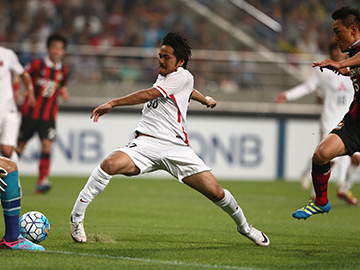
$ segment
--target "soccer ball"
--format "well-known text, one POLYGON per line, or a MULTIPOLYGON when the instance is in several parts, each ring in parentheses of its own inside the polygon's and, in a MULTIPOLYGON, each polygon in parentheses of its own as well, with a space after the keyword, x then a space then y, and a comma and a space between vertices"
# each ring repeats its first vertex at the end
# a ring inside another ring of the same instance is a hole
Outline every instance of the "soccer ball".
POLYGON ((32 212, 28 212, 21 216, 19 220, 20 232, 23 237, 35 243, 38 243, 46 239, 50 231, 50 224, 47 218, 41 213, 37 211, 30 211, 32 212))

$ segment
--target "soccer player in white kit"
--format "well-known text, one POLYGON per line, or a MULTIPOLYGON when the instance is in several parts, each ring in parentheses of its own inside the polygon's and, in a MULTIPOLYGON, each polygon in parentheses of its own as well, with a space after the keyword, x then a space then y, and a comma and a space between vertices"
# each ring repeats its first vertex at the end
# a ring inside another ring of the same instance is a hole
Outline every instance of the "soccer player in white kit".
POLYGON ((241 208, 228 190, 222 188, 203 161, 198 157, 189 145, 187 133, 186 120, 187 111, 190 99, 196 100, 209 107, 214 107, 217 103, 209 97, 206 98, 194 89, 194 80, 192 74, 185 68, 191 55, 191 47, 186 37, 179 33, 171 32, 164 37, 159 54, 159 75, 152 88, 138 91, 127 96, 109 101, 93 110, 91 117, 97 122, 100 116, 110 112, 114 107, 145 103, 142 113, 142 117, 134 132, 135 138, 125 146, 117 149, 108 156, 91 174, 85 186, 78 196, 71 214, 71 236, 77 242, 86 242, 86 236, 83 223, 86 208, 89 204, 108 184, 113 175, 120 174, 130 176, 137 175, 157 170, 165 170, 182 182, 203 194, 226 212, 236 223, 238 232, 250 239, 256 244, 262 246, 268 246, 270 242, 266 235, 248 224, 241 208))
MULTIPOLYGON (((354 96, 351 80, 344 76, 340 76, 327 69, 322 72, 318 69, 313 69, 311 74, 305 82, 287 91, 280 93, 276 98, 276 102, 281 103, 298 99, 306 95, 316 92, 322 104, 322 110, 320 120, 320 125, 321 139, 324 139, 327 134, 340 122, 348 110, 354 96)), ((336 164, 339 174, 338 183, 338 190, 337 194, 338 198, 343 199, 349 204, 353 205, 357 205, 358 201, 352 193, 351 189, 356 178, 357 170, 360 160, 360 154, 356 153, 351 158, 348 156, 337 157, 332 160, 331 165, 336 164)), ((339 61, 349 58, 347 54, 341 52, 336 42, 329 43, 329 52, 330 58, 339 61)), ((301 181, 304 188, 310 187, 311 179, 311 159, 303 175, 301 181)), ((315 193, 312 189, 311 197, 315 197, 315 193)))
POLYGON ((15 102, 12 82, 13 82, 12 76, 20 76, 26 88, 24 95, 28 95, 32 106, 35 104, 34 89, 32 84, 30 75, 28 73, 19 62, 18 58, 15 53, 15 52, 8 48, 0 47, 0 92, 1 96, 0 101, 0 142, 2 155, 15 161, 18 161, 15 154, 13 152, 17 142, 20 120, 15 102))

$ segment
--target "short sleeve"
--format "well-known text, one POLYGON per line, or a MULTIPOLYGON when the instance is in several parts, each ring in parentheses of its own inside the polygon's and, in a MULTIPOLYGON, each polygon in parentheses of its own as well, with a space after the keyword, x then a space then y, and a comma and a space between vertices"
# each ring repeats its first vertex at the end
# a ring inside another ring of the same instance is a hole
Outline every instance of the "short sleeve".
POLYGON ((24 68, 23 67, 20 63, 16 54, 11 50, 9 52, 10 64, 10 68, 16 75, 20 75, 24 72, 24 68))
POLYGON ((158 79, 153 86, 153 87, 157 89, 162 93, 164 97, 168 97, 169 96, 174 95, 182 89, 186 82, 186 77, 183 73, 177 72, 173 72, 166 77, 164 78, 159 77, 158 79))

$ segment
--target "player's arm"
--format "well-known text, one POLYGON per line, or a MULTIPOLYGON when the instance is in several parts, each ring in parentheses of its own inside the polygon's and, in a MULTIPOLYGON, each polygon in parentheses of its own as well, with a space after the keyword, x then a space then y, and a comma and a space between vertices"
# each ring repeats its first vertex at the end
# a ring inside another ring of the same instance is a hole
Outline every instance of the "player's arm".
POLYGON ((360 64, 360 54, 358 51, 358 53, 351 57, 344 60, 340 62, 340 69, 343 68, 355 66, 359 66, 360 64))
POLYGON ((13 90, 15 103, 18 104, 21 96, 20 85, 20 78, 19 76, 15 76, 13 80, 13 90))
POLYGON ((319 62, 315 62, 313 63, 313 67, 317 67, 316 66, 320 67, 320 69, 322 72, 324 67, 325 68, 335 71, 339 74, 346 76, 350 76, 350 72, 348 68, 349 67, 353 66, 360 65, 360 54, 358 53, 352 57, 348 58, 347 59, 340 62, 335 61, 331 59, 327 59, 323 61, 319 62))
POLYGON ((68 102, 70 98, 68 91, 66 86, 64 86, 60 88, 59 93, 59 94, 62 98, 64 102, 68 102))
POLYGON ((23 96, 28 98, 28 102, 30 107, 34 107, 36 103, 36 99, 35 97, 34 90, 31 77, 29 73, 26 71, 24 71, 20 76, 20 77, 24 84, 26 89, 23 96))
POLYGON ((94 118, 93 122, 98 122, 99 117, 105 114, 110 112, 114 107, 123 106, 135 105, 144 103, 162 96, 162 95, 158 89, 154 88, 144 90, 140 90, 136 92, 120 98, 111 100, 108 102, 99 106, 93 110, 93 111, 90 118, 94 118))
POLYGON ((310 94, 315 92, 316 89, 318 84, 318 79, 317 79, 315 74, 312 74, 305 82, 289 90, 282 92, 275 97, 276 104, 277 103, 284 103, 288 101, 296 100, 302 97, 310 94))
POLYGON ((206 106, 209 108, 214 108, 217 104, 216 100, 209 96, 204 96, 197 90, 195 89, 194 88, 191 97, 191 99, 197 101, 206 106))

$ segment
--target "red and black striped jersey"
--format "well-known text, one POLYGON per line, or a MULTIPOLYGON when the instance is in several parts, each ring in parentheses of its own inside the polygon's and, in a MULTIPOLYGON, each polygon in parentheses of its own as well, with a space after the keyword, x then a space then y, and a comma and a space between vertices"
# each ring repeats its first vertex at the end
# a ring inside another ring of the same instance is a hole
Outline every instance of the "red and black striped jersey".
MULTIPOLYGON (((350 106, 349 111, 345 116, 344 118, 348 119, 354 122, 360 122, 360 107, 359 109, 360 103, 360 93, 359 89, 360 85, 360 66, 354 66, 349 68, 351 73, 350 78, 351 78, 354 90, 354 96, 353 101, 350 106)), ((359 43, 354 47, 349 50, 349 57, 351 57, 358 53, 360 50, 360 43, 359 43)))
POLYGON ((56 119, 58 108, 57 98, 62 87, 66 85, 69 71, 67 66, 65 66, 60 63, 53 65, 49 58, 45 57, 44 59, 37 59, 33 60, 27 70, 31 76, 34 88, 36 100, 36 104, 33 108, 29 106, 27 98, 26 97, 20 111, 24 117, 30 117, 34 120, 42 120, 47 121, 56 119))

